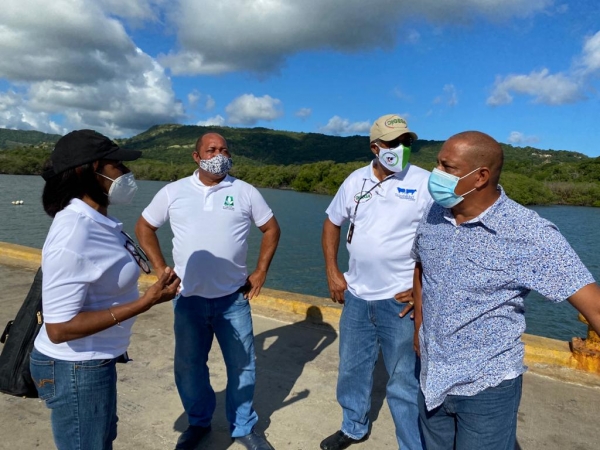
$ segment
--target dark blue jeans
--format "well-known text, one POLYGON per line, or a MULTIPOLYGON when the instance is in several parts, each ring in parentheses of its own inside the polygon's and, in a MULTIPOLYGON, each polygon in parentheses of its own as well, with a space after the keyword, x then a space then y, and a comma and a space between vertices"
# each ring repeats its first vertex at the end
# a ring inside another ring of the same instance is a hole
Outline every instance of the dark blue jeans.
POLYGON ((208 426, 211 422, 216 404, 216 395, 210 384, 209 371, 207 363, 210 349, 215 335, 219 343, 225 363, 227 372, 226 403, 226 415, 230 425, 231 436, 235 438, 249 434, 259 418, 253 408, 253 400, 255 385, 255 362, 254 341, 251 312, 249 302, 241 293, 237 292, 224 297, 209 299, 196 296, 185 297, 180 296, 176 299, 174 312, 175 318, 175 377, 176 385, 190 424, 200 426, 208 426))
POLYGON ((51 411, 52 430, 56 447, 60 450, 111 450, 117 434, 117 424, 116 359, 77 361, 65 361, 52 358, 41 353, 34 348, 30 358, 30 369, 40 397, 51 411))
POLYGON ((514 450, 516 439, 517 414, 521 396, 522 386, 522 375, 514 379, 504 381, 497 386, 489 388, 473 396, 448 395, 442 405, 430 411, 426 410, 423 393, 419 392, 419 402, 420 418, 425 444, 427 450, 471 450, 475 449, 496 450, 514 450))
POLYGON ((340 358, 337 391, 337 399, 343 411, 342 432, 355 439, 359 439, 368 433, 370 424, 369 417, 374 368, 381 350, 389 378, 386 389, 386 398, 395 424, 397 440, 400 448, 408 450, 422 450, 419 426, 417 399, 419 389, 418 376, 418 360, 413 347, 414 323, 409 314, 401 318, 397 315, 404 309, 404 305, 392 299, 369 301, 358 298, 346 291, 345 302, 340 322, 340 342, 339 346, 340 358))

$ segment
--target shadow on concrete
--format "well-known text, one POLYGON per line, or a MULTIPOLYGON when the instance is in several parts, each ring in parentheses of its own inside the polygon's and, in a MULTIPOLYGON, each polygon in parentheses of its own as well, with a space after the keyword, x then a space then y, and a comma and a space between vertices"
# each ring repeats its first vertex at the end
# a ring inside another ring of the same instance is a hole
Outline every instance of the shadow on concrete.
POLYGON ((255 405, 260 418, 259 423, 260 428, 267 429, 270 423, 270 417, 275 411, 282 409, 306 398, 310 395, 310 390, 306 388, 295 392, 294 387, 306 364, 312 361, 326 348, 335 341, 337 334, 334 328, 329 324, 323 321, 320 309, 316 306, 310 306, 307 310, 306 317, 303 321, 284 326, 262 333, 255 338, 258 371, 257 378, 257 393, 255 405))
MULTIPOLYGON (((259 433, 264 433, 270 426, 272 413, 306 399, 310 394, 309 388, 294 392, 294 387, 306 364, 312 361, 337 338, 337 333, 331 325, 323 321, 321 310, 316 306, 312 306, 307 309, 305 320, 266 331, 255 336, 255 348, 257 360, 257 380, 254 405, 259 417, 256 429, 259 433)), ((197 449, 225 450, 232 445, 228 424, 224 414, 225 404, 225 391, 216 392, 217 405, 212 424, 212 431, 197 449)), ((187 416, 184 411, 174 424, 175 431, 183 432, 188 426, 187 416)), ((382 394, 385 396, 385 382, 382 394)), ((382 399, 377 410, 381 408, 382 399)), ((383 373, 387 375, 383 367, 383 373)))

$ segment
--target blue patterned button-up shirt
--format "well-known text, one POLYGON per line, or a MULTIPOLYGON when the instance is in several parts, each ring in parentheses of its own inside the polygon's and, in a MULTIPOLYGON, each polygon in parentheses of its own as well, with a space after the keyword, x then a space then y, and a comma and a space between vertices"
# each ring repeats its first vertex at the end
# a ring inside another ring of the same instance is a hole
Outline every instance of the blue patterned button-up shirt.
POLYGON ((523 364, 524 346, 520 338, 525 329, 524 299, 533 289, 555 303, 566 299, 583 287, 595 281, 555 225, 513 201, 499 188, 501 195, 495 203, 478 217, 457 226, 451 211, 435 204, 425 213, 417 230, 412 253, 415 260, 423 265, 423 321, 420 333, 421 363, 421 386, 429 411, 441 404, 447 395, 474 395, 507 379, 517 377, 526 370, 523 364))

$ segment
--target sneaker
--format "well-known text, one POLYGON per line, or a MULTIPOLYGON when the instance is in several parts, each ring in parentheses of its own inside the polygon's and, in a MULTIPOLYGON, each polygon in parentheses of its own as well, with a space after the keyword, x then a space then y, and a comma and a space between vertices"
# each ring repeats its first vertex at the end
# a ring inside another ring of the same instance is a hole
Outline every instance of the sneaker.
POLYGON ((251 450, 275 450, 268 441, 267 441, 265 437, 259 435, 253 430, 251 433, 245 436, 234 438, 235 442, 239 443, 246 447, 246 449, 251 450))
POLYGON ((181 434, 177 442, 175 449, 178 450, 191 450, 195 449, 203 438, 212 430, 210 425, 206 427, 189 425, 187 429, 181 434))

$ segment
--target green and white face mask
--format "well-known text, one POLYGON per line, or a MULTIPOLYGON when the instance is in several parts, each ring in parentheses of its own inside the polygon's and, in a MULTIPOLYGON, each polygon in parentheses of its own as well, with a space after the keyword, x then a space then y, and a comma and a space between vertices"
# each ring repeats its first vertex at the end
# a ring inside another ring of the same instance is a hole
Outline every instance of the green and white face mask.
POLYGON ((400 172, 405 168, 408 163, 410 155, 410 148, 401 144, 395 148, 383 148, 378 145, 379 150, 378 159, 382 165, 384 167, 388 170, 395 173, 400 172))

